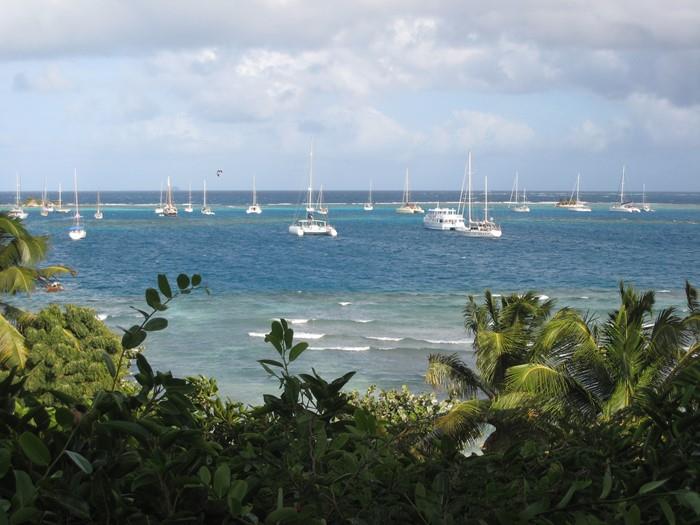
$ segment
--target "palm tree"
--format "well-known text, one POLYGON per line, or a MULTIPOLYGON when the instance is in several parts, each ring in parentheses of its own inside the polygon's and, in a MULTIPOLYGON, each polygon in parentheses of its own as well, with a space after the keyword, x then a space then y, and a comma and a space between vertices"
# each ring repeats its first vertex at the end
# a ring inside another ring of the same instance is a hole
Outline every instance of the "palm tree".
POLYGON ((432 385, 446 387, 451 394, 472 395, 465 403, 473 403, 478 389, 487 397, 488 405, 481 403, 482 410, 477 414, 461 409, 437 422, 440 428, 451 435, 463 428, 470 429, 463 437, 470 438, 478 418, 492 421, 505 410, 519 420, 563 426, 588 422, 597 418, 606 418, 635 404, 644 404, 651 395, 667 389, 672 381, 700 352, 700 313, 696 290, 686 282, 686 293, 690 314, 684 318, 679 317, 674 308, 664 309, 653 319, 654 293, 649 292, 638 294, 633 288, 620 283, 621 305, 602 324, 569 308, 563 308, 548 319, 551 303, 540 310, 532 300, 519 301, 512 296, 512 307, 503 299, 500 310, 495 307, 490 293, 486 293, 484 305, 479 305, 470 297, 465 310, 466 327, 475 334, 476 363, 480 374, 464 373, 465 364, 455 357, 430 356, 426 379, 432 385), (523 311, 523 303, 530 307, 512 321, 504 312, 510 310, 523 311), (465 388, 466 383, 473 386, 472 391, 465 388), (478 388, 479 383, 489 388, 478 388))
MULTIPOLYGON (((40 268, 36 265, 47 256, 48 244, 48 238, 43 236, 33 236, 27 231, 19 220, 11 219, 4 213, 0 213, 0 294, 15 294, 19 292, 28 293, 35 289, 38 284, 44 284, 55 275, 68 272, 74 273, 70 268, 56 265, 40 268)), ((23 338, 11 321, 6 318, 7 312, 17 311, 0 302, 0 306, 4 306, 5 315, 0 315, 0 366, 16 366, 23 367, 26 360, 26 349, 23 342, 23 338)))

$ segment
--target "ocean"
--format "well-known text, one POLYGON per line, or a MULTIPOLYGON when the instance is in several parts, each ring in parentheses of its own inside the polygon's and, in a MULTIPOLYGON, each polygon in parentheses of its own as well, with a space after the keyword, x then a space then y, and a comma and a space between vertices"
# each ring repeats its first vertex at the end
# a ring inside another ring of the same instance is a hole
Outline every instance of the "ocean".
MULTIPOLYGON (((195 212, 174 218, 157 217, 153 211, 159 192, 103 192, 104 220, 93 220, 95 193, 80 192, 88 238, 77 243, 68 239, 71 215, 40 216, 38 208, 30 209, 26 223, 31 232, 51 236, 49 263, 67 264, 79 272, 77 276, 62 279, 67 290, 59 294, 37 293, 9 298, 17 307, 36 309, 51 302, 81 304, 95 309, 111 327, 129 326, 139 317, 129 306, 144 307, 143 289, 155 285, 156 273, 200 273, 212 294, 199 293, 178 299, 166 314, 171 324, 166 331, 149 335, 145 351, 154 367, 181 375, 215 376, 224 395, 249 403, 257 403, 263 394, 277 389, 256 361, 272 357, 274 350, 262 340, 273 318, 290 319, 298 340, 306 340, 311 347, 295 365, 297 370, 315 369, 327 379, 356 369, 350 388, 363 389, 372 384, 391 389, 405 384, 415 391, 429 390, 423 379, 428 354, 435 352, 455 352, 468 362, 474 361, 470 338, 463 329, 462 310, 467 294, 481 295, 487 288, 498 294, 530 290, 555 298, 559 306, 572 306, 601 316, 616 305, 618 281, 624 280, 641 289, 655 290, 658 307, 673 305, 684 308, 683 286, 686 279, 700 286, 700 193, 648 193, 655 213, 618 214, 607 211, 615 193, 587 193, 580 196, 592 204, 592 213, 575 213, 555 208, 552 203, 565 195, 561 192, 529 192, 531 214, 512 213, 505 204, 492 203, 489 214, 504 228, 501 240, 481 239, 423 229, 421 216, 398 215, 394 210, 402 192, 374 192, 377 204, 373 213, 361 210, 367 192, 331 191, 324 193, 338 237, 295 237, 286 228, 300 214, 300 192, 258 192, 263 214, 255 217, 244 214, 249 192, 208 192, 208 200, 217 214, 206 218, 198 212, 201 192, 194 192, 195 212)), ((426 203, 457 201, 457 192, 413 192, 414 200, 426 203)), ((489 201, 506 201, 510 192, 492 192, 489 201)), ((13 194, 0 192, 0 202, 12 202, 13 194)), ((176 192, 177 203, 186 201, 186 192, 176 192)))

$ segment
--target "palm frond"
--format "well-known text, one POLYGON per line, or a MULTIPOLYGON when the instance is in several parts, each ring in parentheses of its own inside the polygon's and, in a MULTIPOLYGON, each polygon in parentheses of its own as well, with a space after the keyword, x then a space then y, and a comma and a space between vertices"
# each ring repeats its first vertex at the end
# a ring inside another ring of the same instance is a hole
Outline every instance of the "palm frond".
POLYGON ((4 367, 15 367, 23 368, 26 362, 28 352, 24 342, 24 338, 19 332, 4 316, 0 316, 0 364, 4 367))
POLYGON ((436 420, 436 428, 439 433, 443 433, 453 439, 462 443, 473 442, 480 438, 483 434, 483 427, 486 422, 488 403, 474 398, 460 402, 447 413, 436 420))
POLYGON ((455 354, 448 355, 442 354, 431 354, 428 359, 428 365, 425 378, 426 382, 432 386, 441 388, 447 392, 452 397, 473 397, 479 389, 491 397, 492 393, 482 382, 476 373, 471 369, 455 354))
POLYGON ((508 391, 522 391, 544 397, 560 397, 566 394, 569 388, 568 382, 566 376, 562 371, 543 363, 528 363, 508 368, 506 376, 506 382, 508 391))

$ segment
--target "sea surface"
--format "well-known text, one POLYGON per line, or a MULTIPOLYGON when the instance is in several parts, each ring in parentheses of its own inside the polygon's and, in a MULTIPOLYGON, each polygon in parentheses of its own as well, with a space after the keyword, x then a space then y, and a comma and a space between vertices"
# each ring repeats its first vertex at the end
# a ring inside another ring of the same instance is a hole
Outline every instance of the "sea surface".
MULTIPOLYGON (((80 192, 88 238, 76 243, 67 238, 72 216, 56 214, 43 218, 34 207, 25 223, 33 233, 50 235, 52 246, 48 263, 65 263, 78 271, 76 278, 64 277, 65 292, 58 294, 34 293, 31 297, 17 296, 10 300, 19 307, 36 309, 50 302, 83 304, 92 308, 113 328, 132 325, 139 317, 129 306, 144 307, 143 289, 155 285, 156 273, 200 273, 211 294, 202 292, 177 299, 167 313, 169 329, 148 336, 146 352, 154 367, 181 375, 215 376, 223 393, 244 402, 257 403, 263 394, 277 389, 256 361, 273 357, 274 350, 262 340, 273 318, 290 319, 297 339, 309 341, 310 348, 297 363, 297 370, 315 369, 328 379, 356 369, 357 373, 349 386, 362 390, 372 383, 387 389, 405 384, 415 391, 427 390, 423 377, 429 353, 454 351, 468 362, 474 361, 470 338, 463 329, 462 310, 468 294, 481 295, 487 288, 498 294, 531 290, 556 299, 559 306, 569 305, 602 316, 616 304, 618 283, 623 279, 641 289, 656 290, 657 305, 684 308, 684 280, 700 284, 700 193, 648 193, 655 213, 623 214, 608 212, 614 193, 585 193, 582 198, 592 203, 593 213, 575 213, 555 208, 552 203, 568 194, 530 191, 531 214, 514 213, 501 203, 490 204, 489 213, 504 228, 499 240, 467 238, 457 233, 425 230, 420 216, 398 215, 394 210, 402 192, 375 192, 376 207, 372 213, 361 210, 366 192, 326 192, 331 222, 338 230, 338 237, 295 237, 286 230, 300 212, 301 192, 259 192, 263 215, 245 215, 248 192, 210 192, 207 196, 217 215, 209 217, 199 214, 200 193, 194 191, 195 213, 169 218, 154 215, 159 192, 103 192, 104 220, 93 220, 95 193, 80 192)), ((457 201, 456 192, 413 192, 414 200, 426 203, 457 201)), ((493 192, 490 201, 506 201, 510 193, 493 192)), ((0 203, 12 202, 13 194, 0 192, 0 203)), ((186 202, 185 192, 176 192, 177 203, 186 202)), ((482 213, 478 202, 474 214, 482 213)))

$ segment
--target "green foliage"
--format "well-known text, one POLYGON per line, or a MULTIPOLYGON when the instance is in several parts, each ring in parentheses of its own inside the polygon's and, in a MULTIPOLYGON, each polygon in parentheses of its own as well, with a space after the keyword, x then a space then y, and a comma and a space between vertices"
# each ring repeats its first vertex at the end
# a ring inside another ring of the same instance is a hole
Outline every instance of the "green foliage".
MULTIPOLYGON (((200 377, 183 379, 152 369, 143 353, 132 353, 134 345, 152 336, 153 319, 163 319, 172 299, 192 292, 202 279, 179 275, 176 290, 162 276, 145 298, 152 311, 142 311, 142 323, 125 330, 111 366, 100 362, 110 380, 82 405, 61 392, 49 398, 27 387, 34 371, 11 369, 0 381, 0 523, 309 523, 387 524, 536 523, 690 523, 700 521, 700 418, 700 359, 691 359, 635 403, 582 426, 536 425, 537 433, 518 433, 518 421, 543 419, 541 403, 522 392, 495 391, 494 397, 441 402, 431 395, 413 395, 407 390, 344 394, 351 373, 329 381, 315 373, 293 373, 307 354, 285 320, 274 321, 266 338, 273 354, 260 360, 261 366, 277 381, 278 391, 264 396, 262 406, 248 407, 219 397, 215 381, 200 377), (453 425, 473 425, 475 413, 489 413, 496 425, 513 430, 514 438, 493 452, 467 457, 453 441, 433 432, 435 421, 449 419, 453 425), (116 380, 114 371, 131 362, 135 368, 131 388, 116 380)), ((77 326, 88 321, 78 310, 72 313, 51 311, 27 321, 27 326, 53 333, 57 321, 76 323, 74 338, 90 336, 77 326)), ((516 379, 524 384, 540 385, 539 371, 529 371, 523 378, 503 376, 502 389, 516 379)), ((510 317, 522 319, 522 310, 512 307, 510 317)), ((658 345, 668 345, 672 339, 663 336, 658 345)))

